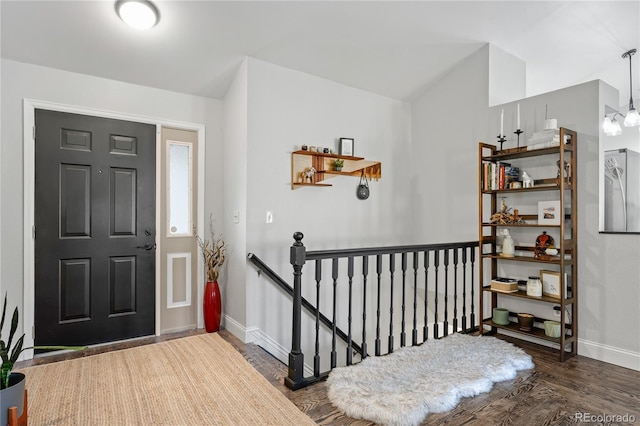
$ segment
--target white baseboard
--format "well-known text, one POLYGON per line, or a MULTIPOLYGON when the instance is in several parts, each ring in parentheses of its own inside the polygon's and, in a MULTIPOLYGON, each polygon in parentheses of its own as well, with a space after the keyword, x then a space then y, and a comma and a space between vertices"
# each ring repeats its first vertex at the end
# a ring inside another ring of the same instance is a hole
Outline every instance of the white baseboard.
MULTIPOLYGON (((245 343, 253 343, 260 346, 285 365, 288 365, 288 360, 290 349, 284 347, 256 327, 246 328, 232 318, 225 315, 225 329, 227 330, 240 339, 245 343)), ((313 368, 305 363, 304 368, 304 373, 305 377, 313 376, 313 368)))
POLYGON ((238 322, 229 316, 225 314, 223 317, 223 327, 241 340, 244 343, 249 343, 253 342, 252 333, 253 329, 248 329, 238 322))
POLYGON ((638 371, 640 371, 640 353, 627 350, 582 339, 578 339, 578 354, 587 357, 623 367, 638 371))

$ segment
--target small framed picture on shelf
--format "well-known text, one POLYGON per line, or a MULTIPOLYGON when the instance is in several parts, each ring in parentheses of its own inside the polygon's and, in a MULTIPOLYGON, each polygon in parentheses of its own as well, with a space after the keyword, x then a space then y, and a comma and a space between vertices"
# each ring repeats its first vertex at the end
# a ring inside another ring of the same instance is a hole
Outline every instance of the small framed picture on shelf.
POLYGON ((340 146, 339 144, 340 151, 340 155, 347 156, 354 156, 354 139, 352 138, 340 138, 340 146))
POLYGON ((560 225, 562 217, 562 212, 560 208, 560 200, 554 201, 538 201, 538 225, 560 225))
POLYGON ((542 292, 543 296, 547 296, 555 298, 560 299, 561 274, 558 272, 547 270, 540 270, 540 276, 542 283, 542 292))

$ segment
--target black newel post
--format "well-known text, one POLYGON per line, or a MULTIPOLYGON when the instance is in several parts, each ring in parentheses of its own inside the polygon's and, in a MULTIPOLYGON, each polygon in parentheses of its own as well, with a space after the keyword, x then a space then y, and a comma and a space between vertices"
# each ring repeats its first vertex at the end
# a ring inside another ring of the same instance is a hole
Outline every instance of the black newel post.
POLYGON ((302 305, 301 286, 301 282, 302 268, 305 262, 306 256, 306 250, 302 242, 303 234, 297 231, 293 236, 295 241, 290 249, 290 262, 293 266, 294 274, 292 332, 292 347, 289 356, 289 363, 288 376, 285 380, 285 385, 293 390, 303 387, 304 379, 304 356, 301 350, 301 309, 302 305))

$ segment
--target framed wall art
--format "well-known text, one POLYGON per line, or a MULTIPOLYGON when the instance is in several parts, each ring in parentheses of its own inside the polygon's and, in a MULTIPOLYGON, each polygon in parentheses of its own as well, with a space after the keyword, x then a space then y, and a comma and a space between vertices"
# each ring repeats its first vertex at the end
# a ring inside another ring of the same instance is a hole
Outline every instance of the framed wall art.
POLYGON ((347 156, 354 156, 354 139, 352 138, 340 138, 339 151, 340 155, 347 156))
POLYGON ((560 200, 554 201, 538 201, 538 225, 560 225, 563 213, 560 207, 560 200))

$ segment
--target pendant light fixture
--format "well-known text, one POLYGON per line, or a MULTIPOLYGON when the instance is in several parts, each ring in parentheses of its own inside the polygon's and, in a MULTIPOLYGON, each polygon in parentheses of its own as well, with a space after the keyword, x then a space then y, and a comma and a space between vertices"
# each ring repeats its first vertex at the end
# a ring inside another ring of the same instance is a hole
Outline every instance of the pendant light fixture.
POLYGON ((633 102, 632 77, 632 62, 631 57, 637 52, 635 48, 623 53, 622 58, 629 58, 630 76, 630 91, 629 110, 625 118, 624 123, 625 127, 634 127, 640 125, 640 114, 635 108, 633 102))
POLYGON ((158 9, 151 1, 145 0, 117 0, 115 3, 115 9, 117 14, 124 22, 133 27, 140 30, 149 29, 155 26, 160 21, 160 14, 158 9))

